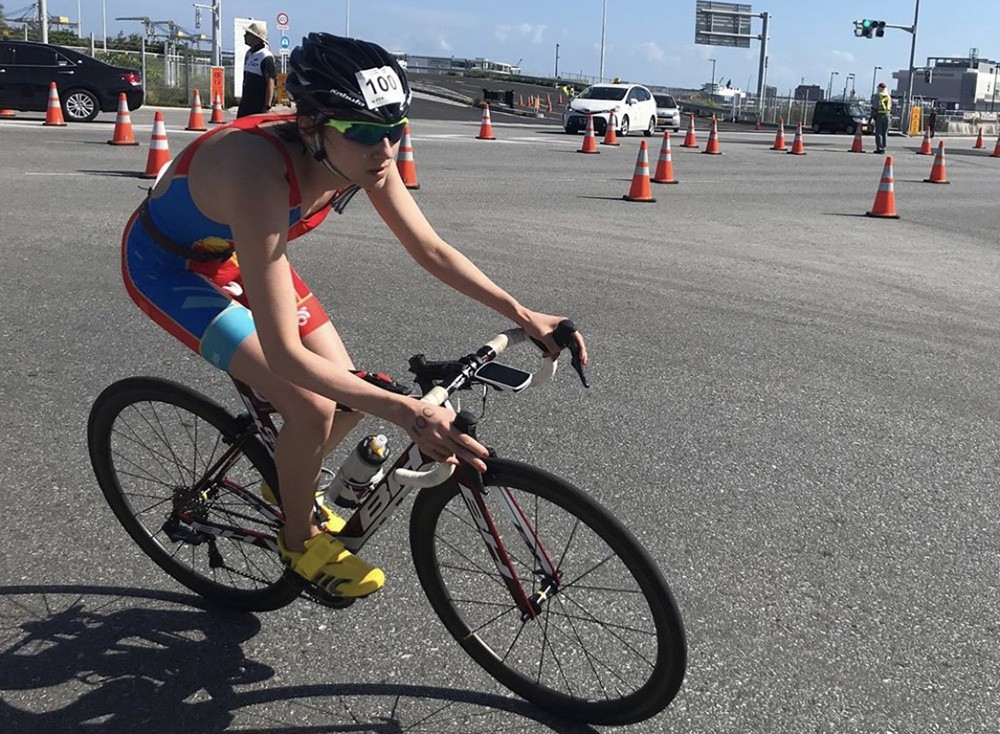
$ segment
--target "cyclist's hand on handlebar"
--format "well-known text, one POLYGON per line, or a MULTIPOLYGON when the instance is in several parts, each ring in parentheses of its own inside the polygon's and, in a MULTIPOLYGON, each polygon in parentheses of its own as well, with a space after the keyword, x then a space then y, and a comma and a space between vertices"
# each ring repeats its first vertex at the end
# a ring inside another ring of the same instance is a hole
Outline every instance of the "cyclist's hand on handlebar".
POLYGON ((529 311, 527 320, 522 326, 527 334, 541 347, 543 347, 544 356, 551 359, 557 358, 563 346, 570 347, 573 352, 579 354, 579 360, 582 366, 589 365, 589 360, 584 339, 579 331, 574 330, 572 334, 573 346, 566 344, 561 345, 556 342, 554 336, 560 324, 568 320, 564 317, 529 311))
POLYGON ((489 455, 489 451, 471 436, 462 432, 453 425, 457 414, 445 407, 414 401, 413 414, 410 424, 404 427, 423 453, 435 461, 457 465, 461 459, 480 472, 486 472, 485 460, 489 455))

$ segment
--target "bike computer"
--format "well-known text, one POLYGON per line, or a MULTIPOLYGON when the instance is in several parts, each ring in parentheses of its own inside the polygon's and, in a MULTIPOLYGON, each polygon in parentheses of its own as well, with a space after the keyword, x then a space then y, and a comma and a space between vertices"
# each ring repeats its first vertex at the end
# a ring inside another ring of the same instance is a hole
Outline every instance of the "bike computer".
POLYGON ((525 371, 495 362, 489 362, 480 366, 475 373, 475 379, 498 389, 518 392, 529 386, 531 382, 531 374, 525 371))

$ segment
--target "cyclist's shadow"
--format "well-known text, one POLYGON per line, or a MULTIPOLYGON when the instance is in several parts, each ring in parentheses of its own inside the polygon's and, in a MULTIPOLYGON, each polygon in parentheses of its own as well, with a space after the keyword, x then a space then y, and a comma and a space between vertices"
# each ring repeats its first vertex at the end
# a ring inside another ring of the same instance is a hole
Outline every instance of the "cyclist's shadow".
POLYGON ((245 657, 241 645, 259 632, 261 624, 254 615, 229 613, 207 607, 199 597, 167 592, 76 586, 0 586, 0 618, 4 635, 0 655, 0 730, 16 732, 51 731, 196 732, 203 734, 227 731, 238 709, 261 706, 259 721, 271 724, 252 731, 311 732, 398 732, 411 729, 407 722, 421 721, 419 731, 449 731, 447 720, 462 718, 461 707, 485 708, 507 720, 503 728, 523 728, 525 718, 556 732, 595 732, 591 727, 566 724, 519 700, 466 690, 410 685, 372 684, 339 684, 268 688, 258 685, 274 677, 274 669, 245 657), (44 691, 45 713, 35 713, 32 691, 44 691), (284 715, 298 701, 304 705, 295 715, 284 715), (155 609, 141 603, 149 600, 168 603, 155 609), (233 688, 258 683, 252 690, 237 691, 233 688), (307 710, 310 723, 303 723, 302 712, 307 710), (64 704, 53 711, 52 701, 64 704), (436 730, 433 716, 442 720, 436 730))

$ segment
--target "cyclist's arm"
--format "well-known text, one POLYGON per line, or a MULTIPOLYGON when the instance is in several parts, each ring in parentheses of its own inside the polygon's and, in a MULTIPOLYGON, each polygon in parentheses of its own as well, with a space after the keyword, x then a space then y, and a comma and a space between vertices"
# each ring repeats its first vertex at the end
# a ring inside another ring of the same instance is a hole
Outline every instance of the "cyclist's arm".
POLYGON ((367 413, 377 415, 406 429, 424 452, 434 460, 455 462, 454 453, 482 471, 486 450, 470 437, 455 430, 451 424, 455 414, 446 408, 428 405, 381 389, 362 380, 305 347, 299 335, 295 293, 286 254, 289 186, 284 179, 283 161, 277 174, 259 157, 246 156, 221 177, 216 191, 216 207, 222 210, 232 229, 245 289, 254 317, 256 332, 269 367, 276 375, 304 388, 367 413), (253 196, 248 196, 243 181, 254 180, 253 196))
MULTIPOLYGON (((403 183, 395 166, 391 165, 385 186, 381 189, 367 193, 377 211, 406 250, 419 265, 447 285, 489 307, 522 327, 531 335, 545 343, 552 357, 560 351, 550 336, 563 317, 535 312, 522 306, 517 300, 487 277, 474 263, 440 237, 430 224, 403 183)), ((586 348, 581 335, 577 334, 583 365, 588 363, 586 348)))

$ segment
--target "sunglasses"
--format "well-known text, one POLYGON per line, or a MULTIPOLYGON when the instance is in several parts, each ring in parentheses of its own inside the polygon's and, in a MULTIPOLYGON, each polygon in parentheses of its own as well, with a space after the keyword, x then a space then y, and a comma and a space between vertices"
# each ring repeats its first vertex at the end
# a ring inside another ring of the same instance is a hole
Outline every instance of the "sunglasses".
POLYGON ((400 141, 404 133, 405 127, 409 120, 405 118, 399 122, 391 125, 387 124, 333 120, 328 120, 323 124, 338 130, 347 139, 365 146, 373 146, 379 143, 386 137, 392 146, 400 141))

